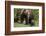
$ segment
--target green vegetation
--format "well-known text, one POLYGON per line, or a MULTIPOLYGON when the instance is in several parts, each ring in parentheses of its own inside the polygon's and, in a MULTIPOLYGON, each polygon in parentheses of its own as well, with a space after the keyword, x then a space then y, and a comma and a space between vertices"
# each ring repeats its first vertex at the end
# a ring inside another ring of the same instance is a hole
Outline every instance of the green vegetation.
POLYGON ((14 27, 30 27, 30 25, 21 24, 19 23, 15 23, 14 27))
MULTIPOLYGON (((31 27, 31 25, 30 24, 26 25, 21 23, 22 24, 18 23, 14 23, 14 27, 31 27)), ((33 26, 37 27, 39 25, 37 23, 33 26)))

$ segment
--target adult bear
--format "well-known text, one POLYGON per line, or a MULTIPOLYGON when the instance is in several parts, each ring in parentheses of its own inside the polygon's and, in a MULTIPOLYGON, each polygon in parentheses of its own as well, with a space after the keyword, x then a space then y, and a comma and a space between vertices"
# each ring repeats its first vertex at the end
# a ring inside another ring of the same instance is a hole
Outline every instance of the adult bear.
POLYGON ((27 13, 25 8, 21 14, 21 23, 23 23, 25 19, 25 24, 28 24, 28 15, 27 17, 28 13, 28 11, 27 13))
POLYGON ((25 24, 30 24, 32 27, 34 24, 34 15, 32 14, 32 10, 28 9, 24 9, 21 15, 21 22, 22 24, 25 18, 25 24))
POLYGON ((34 15, 32 14, 32 10, 29 9, 28 12, 28 22, 32 27, 34 24, 34 15))

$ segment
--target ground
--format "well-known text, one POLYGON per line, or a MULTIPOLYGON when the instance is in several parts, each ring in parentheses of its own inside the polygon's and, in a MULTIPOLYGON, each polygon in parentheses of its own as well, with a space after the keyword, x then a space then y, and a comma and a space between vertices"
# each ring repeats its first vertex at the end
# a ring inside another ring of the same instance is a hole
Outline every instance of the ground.
MULTIPOLYGON (((14 23, 14 27, 31 27, 31 25, 29 24, 27 25, 18 23, 14 23)), ((34 26, 36 26, 34 27, 38 26, 37 21, 34 26)))

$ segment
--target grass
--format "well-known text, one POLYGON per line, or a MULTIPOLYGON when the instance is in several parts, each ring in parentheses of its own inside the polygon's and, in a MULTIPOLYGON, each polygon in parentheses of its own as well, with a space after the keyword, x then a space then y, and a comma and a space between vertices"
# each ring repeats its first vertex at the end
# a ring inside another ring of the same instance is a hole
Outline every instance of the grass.
POLYGON ((28 25, 17 23, 13 23, 15 24, 14 27, 30 27, 30 25, 28 25))
MULTIPOLYGON (((31 25, 30 24, 26 25, 21 23, 22 24, 18 23, 14 23, 14 27, 31 27, 31 25)), ((37 27, 38 25, 38 21, 35 21, 34 25, 35 24, 34 26, 37 27)))

